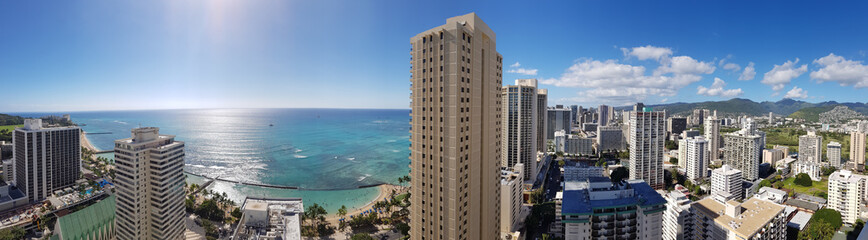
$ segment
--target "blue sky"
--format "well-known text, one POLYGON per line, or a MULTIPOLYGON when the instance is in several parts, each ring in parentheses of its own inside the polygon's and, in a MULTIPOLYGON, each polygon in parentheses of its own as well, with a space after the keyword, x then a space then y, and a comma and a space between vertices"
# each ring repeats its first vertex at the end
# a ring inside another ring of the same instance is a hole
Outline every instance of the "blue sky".
POLYGON ((864 102, 868 81, 868 4, 863 2, 737 1, 568 1, 502 2, 428 1, 261 1, 0 1, 0 83, 2 112, 247 107, 408 108, 409 89, 409 38, 419 32, 444 24, 446 18, 475 11, 497 34, 498 50, 511 67, 505 67, 504 82, 509 83, 518 78, 538 78, 550 92, 550 103, 590 105, 607 104, 622 105, 636 100, 651 104, 666 102, 720 100, 739 97, 760 101, 777 101, 787 96, 811 102, 829 101, 864 102), (744 70, 752 63, 754 75, 744 70))

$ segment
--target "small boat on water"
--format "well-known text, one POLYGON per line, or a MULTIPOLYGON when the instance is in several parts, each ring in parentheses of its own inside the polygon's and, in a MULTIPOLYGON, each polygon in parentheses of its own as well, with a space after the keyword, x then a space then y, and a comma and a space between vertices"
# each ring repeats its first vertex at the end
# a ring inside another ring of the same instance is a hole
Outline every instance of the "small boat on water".
POLYGON ((270 128, 271 127, 275 126, 273 124, 269 124, 270 128))

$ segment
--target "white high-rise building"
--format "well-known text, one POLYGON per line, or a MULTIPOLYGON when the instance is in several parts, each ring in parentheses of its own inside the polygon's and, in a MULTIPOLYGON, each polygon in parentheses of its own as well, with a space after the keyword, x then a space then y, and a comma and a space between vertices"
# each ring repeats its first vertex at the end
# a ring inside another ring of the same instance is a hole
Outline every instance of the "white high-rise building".
POLYGON ((663 216, 663 240, 685 240, 694 239, 692 232, 693 225, 692 216, 690 209, 692 202, 686 195, 678 191, 670 191, 665 197, 667 202, 666 209, 663 216))
POLYGON ((557 152, 562 152, 562 153, 566 150, 567 140, 566 132, 563 130, 559 130, 554 133, 554 137, 553 141, 554 151, 557 152))
POLYGON ((502 109, 502 122, 505 130, 501 137, 501 157, 501 167, 511 168, 517 164, 523 164, 524 168, 521 172, 524 174, 523 179, 536 179, 536 175, 537 163, 536 159, 537 153, 537 134, 538 116, 537 79, 517 79, 514 85, 502 86, 502 103, 506 105, 502 109))
MULTIPOLYGON (((709 144, 708 148, 709 154, 708 161, 715 161, 719 159, 719 150, 721 146, 720 141, 721 139, 719 130, 720 128, 720 122, 716 115, 709 116, 705 119, 704 124, 705 137, 709 144)), ((710 162, 705 163, 709 166, 710 162)))
POLYGON ((762 137, 755 128, 749 119, 747 124, 745 124, 743 129, 730 133, 724 135, 724 164, 727 164, 734 168, 739 169, 743 174, 743 178, 752 181, 759 178, 759 167, 762 162, 762 137))
POLYGON ((842 164, 841 153, 841 144, 837 142, 833 141, 828 144, 827 145, 827 159, 830 165, 837 168, 841 168, 842 164))
POLYGON ((80 143, 81 131, 79 127, 65 127, 43 128, 41 119, 25 119, 23 127, 17 128, 13 131, 13 149, 15 184, 27 197, 30 202, 39 202, 50 196, 54 191, 73 186, 80 176, 81 170, 81 147, 80 143))
POLYGON ((410 176, 413 180, 410 199, 410 235, 415 239, 493 239, 500 237, 500 181, 502 118, 502 102, 501 94, 503 57, 497 52, 495 32, 474 13, 448 18, 444 24, 422 32, 411 38, 411 89, 410 176))
POLYGON ((685 139, 686 147, 686 168, 685 170, 688 178, 695 182, 706 177, 707 173, 707 166, 705 165, 708 152, 707 151, 708 141, 701 137, 694 138, 685 139))
POLYGON ((854 224, 860 215, 861 201, 866 198, 866 188, 868 184, 868 177, 856 174, 846 170, 839 170, 829 176, 828 189, 828 200, 827 207, 835 210, 841 213, 843 222, 854 224))
POLYGON ((116 205, 117 213, 116 222, 118 239, 184 239, 184 218, 185 176, 183 172, 184 165, 185 147, 184 142, 174 140, 174 135, 161 135, 157 127, 143 127, 132 129, 130 138, 115 140, 115 163, 117 176, 115 180, 118 196, 116 205))
MULTIPOLYGON (((683 139, 679 139, 678 144, 678 166, 683 169, 687 169, 688 154, 687 153, 688 149, 687 148, 687 138, 681 138, 683 139)), ((708 153, 704 155, 707 157, 708 153)))
POLYGON ((803 161, 818 162, 822 162, 822 136, 818 136, 814 131, 808 131, 807 135, 799 136, 799 152, 798 159, 803 161))
POLYGON ((523 174, 521 171, 525 168, 521 162, 512 167, 513 171, 509 171, 506 167, 501 171, 500 186, 501 198, 500 208, 501 215, 500 222, 500 230, 502 236, 510 234, 518 230, 518 228, 523 219, 521 219, 522 213, 523 194, 522 192, 523 174))
POLYGON ((664 181, 663 154, 665 152, 664 145, 665 141, 666 123, 665 112, 653 111, 649 108, 644 107, 638 111, 630 112, 629 137, 630 166, 629 179, 640 179, 646 181, 653 189, 661 189, 665 188, 664 181))
POLYGON ((732 168, 728 165, 723 165, 723 166, 712 171, 711 182, 711 194, 713 195, 717 194, 722 196, 726 196, 726 199, 741 199, 743 195, 742 178, 742 171, 732 168))

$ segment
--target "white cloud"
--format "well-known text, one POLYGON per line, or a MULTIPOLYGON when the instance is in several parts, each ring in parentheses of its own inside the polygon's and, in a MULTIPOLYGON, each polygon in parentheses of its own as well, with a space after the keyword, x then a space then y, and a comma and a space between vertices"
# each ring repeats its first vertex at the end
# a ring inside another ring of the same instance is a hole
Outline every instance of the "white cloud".
POLYGON ((771 86, 774 91, 778 91, 782 89, 794 79, 807 72, 807 65, 801 65, 800 67, 796 67, 796 64, 800 61, 797 57, 794 61, 788 61, 780 65, 774 65, 774 68, 770 71, 765 73, 762 82, 764 84, 771 86))
POLYGON ((799 99, 803 99, 808 98, 807 91, 797 87, 794 87, 794 88, 787 92, 784 98, 799 99))
POLYGON ((738 64, 732 63, 727 63, 723 65, 723 69, 727 70, 731 70, 732 71, 737 72, 741 70, 741 68, 738 64))
POLYGON ((830 53, 829 55, 812 61, 823 68, 810 73, 810 77, 820 82, 825 82, 830 81, 839 83, 842 86, 853 86, 856 88, 868 87, 868 66, 863 65, 861 61, 848 60, 842 57, 830 53))
POLYGON ((506 72, 510 73, 514 73, 526 75, 537 75, 538 69, 532 69, 518 68, 516 69, 511 69, 506 72))
POLYGON ((564 72, 558 79, 543 79, 540 83, 562 87, 586 88, 587 89, 578 93, 582 98, 570 99, 578 102, 596 102, 621 104, 645 100, 649 96, 660 96, 664 97, 673 96, 681 89, 689 84, 699 81, 702 77, 698 74, 711 73, 714 68, 702 65, 690 67, 684 65, 697 65, 693 63, 682 64, 682 62, 691 62, 692 58, 679 60, 674 60, 672 65, 667 65, 665 71, 657 71, 652 75, 646 75, 646 67, 619 63, 615 60, 608 60, 602 61, 590 59, 583 59, 578 61, 564 72))
POLYGON ((666 62, 662 64, 659 68, 654 71, 654 75, 660 75, 670 73, 677 75, 687 74, 692 75, 706 74, 710 74, 714 72, 715 68, 713 63, 699 61, 692 58, 688 56, 677 56, 673 57, 666 62))
POLYGON ((726 85, 725 81, 719 78, 715 78, 713 83, 711 87, 697 86, 697 94, 707 96, 733 97, 741 95, 743 92, 741 88, 735 89, 723 89, 726 85))
POLYGON ((648 46, 637 47, 631 48, 633 49, 621 48, 621 49, 625 56, 629 57, 631 56, 635 57, 640 60, 644 60, 651 59, 659 61, 670 56, 674 52, 669 48, 655 47, 656 46, 646 45, 648 46))
POLYGON ((537 75, 539 69, 519 68, 522 65, 518 62, 515 63, 509 66, 512 69, 507 70, 507 73, 513 73, 525 75, 537 75))
POLYGON ((755 68, 755 64, 751 61, 744 69, 744 70, 737 80, 742 81, 753 80, 756 74, 755 68))

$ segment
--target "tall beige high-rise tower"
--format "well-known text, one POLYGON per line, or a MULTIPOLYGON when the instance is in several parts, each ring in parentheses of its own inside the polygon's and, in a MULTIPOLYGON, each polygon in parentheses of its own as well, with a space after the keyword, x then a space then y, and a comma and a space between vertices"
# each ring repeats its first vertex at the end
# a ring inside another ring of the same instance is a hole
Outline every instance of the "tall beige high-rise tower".
POLYGON ((720 122, 716 115, 711 116, 707 116, 704 121, 705 137, 708 142, 709 140, 708 149, 709 153, 707 159, 706 166, 711 165, 710 161, 714 161, 719 159, 719 150, 721 146, 720 139, 721 139, 719 130, 720 128, 720 122))
POLYGON ((857 123, 856 130, 850 133, 850 156, 851 160, 855 163, 856 170, 860 171, 860 172, 864 171, 865 160, 866 132, 868 127, 868 123, 862 122, 857 123))
POLYGON ((185 177, 183 173, 184 163, 184 142, 174 140, 174 135, 161 135, 157 127, 132 128, 132 137, 115 141, 115 154, 117 197, 116 207, 117 211, 116 224, 117 235, 119 239, 183 239, 184 225, 184 187, 185 177))
POLYGON ((445 24, 423 32, 411 38, 411 143, 410 152, 412 185, 410 222, 412 239, 499 239, 500 179, 502 57, 496 50, 496 35, 475 13, 465 15, 449 18, 445 24))

